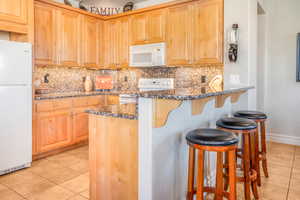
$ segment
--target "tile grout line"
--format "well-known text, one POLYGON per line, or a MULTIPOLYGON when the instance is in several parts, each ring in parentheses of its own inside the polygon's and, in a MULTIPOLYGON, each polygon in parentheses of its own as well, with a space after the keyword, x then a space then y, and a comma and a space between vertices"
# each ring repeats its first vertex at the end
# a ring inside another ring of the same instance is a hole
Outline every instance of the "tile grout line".
POLYGON ((293 160, 291 169, 289 182, 288 189, 287 193, 286 200, 288 200, 289 196, 290 189, 292 178, 293 173, 294 165, 296 154, 296 147, 294 147, 294 149, 293 160))

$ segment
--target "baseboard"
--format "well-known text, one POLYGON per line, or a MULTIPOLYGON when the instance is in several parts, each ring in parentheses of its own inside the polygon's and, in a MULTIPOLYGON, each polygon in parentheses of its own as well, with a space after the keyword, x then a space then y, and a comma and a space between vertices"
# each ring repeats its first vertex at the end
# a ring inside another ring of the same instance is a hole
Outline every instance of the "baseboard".
POLYGON ((280 143, 293 145, 300 146, 300 137, 290 136, 289 136, 278 134, 271 133, 267 135, 267 139, 270 141, 276 142, 280 143))

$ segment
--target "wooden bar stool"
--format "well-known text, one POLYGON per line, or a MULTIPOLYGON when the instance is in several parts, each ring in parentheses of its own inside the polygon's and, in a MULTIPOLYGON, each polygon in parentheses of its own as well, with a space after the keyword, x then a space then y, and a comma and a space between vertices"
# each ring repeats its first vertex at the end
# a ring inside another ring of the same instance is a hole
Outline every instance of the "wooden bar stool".
MULTIPOLYGON (((255 199, 258 199, 257 180, 257 173, 253 164, 256 163, 255 150, 255 140, 254 136, 257 131, 257 126, 255 122, 251 120, 243 118, 229 117, 224 117, 217 121, 216 125, 220 129, 229 132, 237 134, 242 134, 243 141, 241 150, 238 150, 237 157, 242 158, 242 164, 240 167, 243 172, 243 177, 237 177, 237 182, 244 182, 244 200, 251 200, 250 188, 251 186, 255 199)), ((226 170, 225 177, 228 177, 228 166, 230 166, 227 158, 224 166, 226 170)), ((228 186, 228 181, 226 179, 225 186, 228 186)))
POLYGON ((262 161, 262 165, 265 177, 269 177, 267 164, 267 160, 266 153, 267 155, 266 136, 266 132, 265 123, 267 119, 267 115, 261 112, 257 111, 238 111, 234 113, 235 118, 236 117, 245 118, 253 120, 256 122, 260 129, 260 148, 259 145, 259 131, 257 131, 257 133, 255 137, 257 142, 256 145, 256 152, 257 162, 256 166, 257 166, 258 185, 261 186, 260 164, 260 161, 262 161))
POLYGON ((187 200, 193 200, 194 194, 196 194, 196 200, 203 200, 205 192, 215 194, 215 200, 223 200, 223 196, 231 200, 236 200, 236 151, 237 147, 238 139, 234 134, 220 130, 216 129, 197 129, 192 131, 187 134, 186 139, 189 145, 189 158, 188 181, 188 189, 187 200), (204 187, 204 151, 217 152, 217 164, 216 187, 204 187), (228 161, 229 163, 229 192, 224 191, 223 178, 223 153, 228 153, 229 157, 228 161), (197 185, 196 189, 194 188, 195 180, 195 159, 196 149, 198 154, 198 161, 197 180, 196 178, 197 185))

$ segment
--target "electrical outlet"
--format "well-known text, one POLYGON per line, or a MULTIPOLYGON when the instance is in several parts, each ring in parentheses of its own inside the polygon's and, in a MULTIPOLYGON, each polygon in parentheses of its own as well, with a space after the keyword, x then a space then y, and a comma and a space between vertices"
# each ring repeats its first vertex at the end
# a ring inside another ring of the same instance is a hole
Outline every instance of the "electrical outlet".
POLYGON ((206 77, 207 76, 203 75, 201 77, 201 83, 206 83, 206 77))

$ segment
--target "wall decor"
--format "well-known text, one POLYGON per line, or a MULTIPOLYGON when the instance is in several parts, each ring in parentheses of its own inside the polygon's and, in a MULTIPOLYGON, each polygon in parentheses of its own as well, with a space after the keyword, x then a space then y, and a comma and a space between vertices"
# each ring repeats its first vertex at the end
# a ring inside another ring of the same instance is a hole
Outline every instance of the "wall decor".
POLYGON ((134 3, 133 2, 129 2, 125 4, 123 8, 123 12, 125 12, 132 11, 134 7, 134 3))
POLYGON ((238 56, 238 28, 239 28, 238 24, 233 24, 232 27, 232 29, 229 34, 229 46, 228 57, 230 62, 237 62, 238 56))

